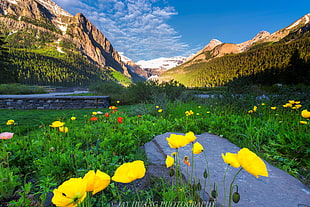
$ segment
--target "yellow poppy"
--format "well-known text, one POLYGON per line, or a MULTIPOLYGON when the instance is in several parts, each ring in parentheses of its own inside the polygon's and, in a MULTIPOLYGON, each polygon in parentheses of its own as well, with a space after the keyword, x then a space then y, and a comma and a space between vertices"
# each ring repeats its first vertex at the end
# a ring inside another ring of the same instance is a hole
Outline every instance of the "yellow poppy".
POLYGON ((69 132, 68 131, 68 127, 61 126, 60 128, 59 126, 59 131, 65 133, 69 132))
POLYGON ((50 125, 48 126, 56 128, 63 126, 65 123, 60 121, 55 121, 50 125))
POLYGON ((13 120, 8 120, 6 123, 6 125, 12 125, 16 122, 13 120))
POLYGON ((230 153, 228 152, 224 155, 222 152, 222 157, 225 163, 229 165, 230 165, 235 168, 239 168, 240 166, 240 164, 238 160, 238 155, 234 153, 230 153))
POLYGON ((188 141, 188 143, 191 143, 195 141, 196 139, 196 137, 193 132, 192 133, 191 131, 187 133, 186 132, 185 137, 188 141))
POLYGON ((188 140, 182 135, 170 134, 170 137, 166 138, 167 142, 168 140, 168 145, 172 148, 178 148, 186 146, 188 144, 188 140))
POLYGON ((107 174, 99 170, 96 171, 96 174, 94 170, 90 170, 83 178, 87 184, 86 190, 87 192, 92 191, 92 193, 93 195, 101 191, 107 187, 110 183, 110 176, 107 174))
POLYGON ((161 109, 158 110, 159 114, 160 113, 164 111, 161 109))
POLYGON ((86 182, 81 178, 72 178, 67 181, 66 181, 56 189, 54 189, 53 193, 54 195, 52 199, 52 203, 54 204, 58 207, 75 207, 79 205, 85 198, 87 194, 86 191, 86 182))
POLYGON ((290 104, 294 104, 296 102, 294 100, 290 100, 288 101, 290 104))
POLYGON ((167 155, 165 163, 166 163, 166 167, 168 168, 172 166, 174 163, 174 158, 170 156, 167 155))
POLYGON ((276 110, 278 108, 276 107, 270 107, 272 110, 276 110))
POLYGON ((192 149, 193 153, 194 154, 200 154, 204 149, 202 145, 198 142, 197 142, 195 143, 194 144, 192 149))
POLYGON ((310 112, 309 111, 305 109, 305 111, 304 109, 301 113, 301 116, 304 118, 310 118, 310 112))
POLYGON ((300 121, 300 124, 307 124, 307 121, 300 121))
POLYGON ((258 107, 256 106, 254 106, 253 109, 254 112, 256 112, 258 107))
POLYGON ((242 148, 238 153, 237 158, 242 168, 257 178, 258 178, 259 175, 263 176, 268 177, 268 172, 265 164, 262 159, 259 158, 255 153, 251 151, 247 148, 242 148))
POLYGON ((73 120, 76 120, 76 117, 72 117, 69 119, 73 120))
POLYGON ((118 167, 114 174, 114 175, 112 178, 113 181, 123 183, 129 183, 137 179, 144 177, 146 170, 144 164, 144 162, 140 160, 137 160, 137 161, 126 163, 125 163, 118 167))

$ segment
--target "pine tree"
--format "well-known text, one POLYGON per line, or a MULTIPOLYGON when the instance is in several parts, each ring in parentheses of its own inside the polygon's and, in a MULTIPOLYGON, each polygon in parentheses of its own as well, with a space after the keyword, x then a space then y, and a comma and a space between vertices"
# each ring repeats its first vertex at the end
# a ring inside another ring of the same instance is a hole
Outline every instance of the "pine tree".
POLYGON ((8 67, 8 65, 10 62, 8 50, 5 46, 6 43, 3 36, 0 36, 0 83, 16 83, 17 81, 16 75, 15 75, 13 70, 8 67))

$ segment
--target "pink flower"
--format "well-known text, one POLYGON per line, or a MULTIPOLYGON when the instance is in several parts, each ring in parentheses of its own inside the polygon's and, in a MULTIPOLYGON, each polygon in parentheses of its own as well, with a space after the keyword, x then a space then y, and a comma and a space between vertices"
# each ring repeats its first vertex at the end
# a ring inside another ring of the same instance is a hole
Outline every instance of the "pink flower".
POLYGON ((4 133, 0 133, 0 139, 11 139, 13 137, 14 133, 8 132, 2 132, 4 133))

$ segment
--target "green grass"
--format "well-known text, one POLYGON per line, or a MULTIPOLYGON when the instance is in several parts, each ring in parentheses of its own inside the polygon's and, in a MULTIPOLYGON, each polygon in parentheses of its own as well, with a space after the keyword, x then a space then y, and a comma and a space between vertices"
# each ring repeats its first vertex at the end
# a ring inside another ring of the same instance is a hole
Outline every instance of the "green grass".
MULTIPOLYGON (((273 100, 258 102, 252 96, 247 96, 240 99, 236 98, 200 99, 193 101, 177 101, 171 102, 158 99, 156 104, 140 104, 123 106, 119 105, 118 110, 113 113, 110 109, 53 110, 0 110, 0 132, 10 131, 16 133, 11 140, 1 140, 0 152, 4 154, 0 160, 2 169, 10 169, 14 175, 19 175, 18 179, 11 183, 16 185, 16 190, 25 187, 25 180, 30 179, 32 183, 31 193, 36 195, 33 199, 42 204, 50 188, 56 187, 69 178, 82 176, 91 169, 99 169, 112 176, 117 167, 124 162, 132 161, 138 158, 146 161, 146 157, 141 152, 137 153, 141 146, 157 135, 167 132, 178 132, 185 133, 192 130, 196 135, 207 132, 225 137, 240 147, 247 147, 269 162, 298 178, 306 184, 309 184, 310 169, 309 160, 310 147, 309 120, 301 117, 301 110, 310 108, 305 101, 301 101, 302 108, 295 109, 282 107, 288 100, 276 104, 273 100), (57 120, 65 122, 65 126, 69 129, 69 133, 62 133, 48 126, 53 122, 57 120), (95 111, 104 112, 95 116, 100 118, 96 121, 89 121, 95 111), (6 121, 10 119, 15 120, 16 126, 7 126, 6 121), (192 115, 186 117, 185 112, 190 110, 194 111, 192 115), (123 124, 117 122, 117 117, 123 117, 123 124), (248 113, 255 106, 257 106, 256 112, 248 113), (75 121, 69 120, 72 116, 77 117, 75 121), (308 124, 301 124, 300 121, 308 121, 308 124), (271 110, 271 106, 277 106, 275 110, 271 110), (110 113, 108 118, 103 114, 110 113), (162 108, 162 112, 157 111, 162 108)), ((106 205, 110 199, 115 198, 115 188, 109 187, 94 197, 98 205, 106 205)), ((155 190, 151 188, 142 193, 142 197, 150 199, 155 190)), ((136 199, 129 189, 123 189, 124 196, 129 199, 136 199)))

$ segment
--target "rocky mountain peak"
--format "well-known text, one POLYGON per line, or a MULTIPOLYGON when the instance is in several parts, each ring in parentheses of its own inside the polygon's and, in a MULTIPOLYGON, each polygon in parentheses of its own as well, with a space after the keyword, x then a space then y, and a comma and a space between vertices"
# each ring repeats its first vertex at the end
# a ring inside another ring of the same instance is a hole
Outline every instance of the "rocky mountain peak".
POLYGON ((210 44, 206 45, 202 51, 212 50, 213 49, 217 46, 221 44, 222 44, 222 42, 216 39, 212 39, 209 43, 210 44))
POLYGON ((0 21, 11 30, 22 30, 29 28, 39 31, 42 30, 49 30, 49 28, 40 26, 37 24, 33 24, 32 21, 40 21, 50 25, 53 24, 59 31, 49 31, 55 34, 58 39, 66 39, 74 43, 77 49, 91 61, 100 66, 110 66, 129 77, 131 76, 128 71, 128 69, 121 60, 120 56, 117 51, 113 48, 111 43, 107 39, 83 14, 78 13, 74 16, 67 12, 51 0, 0 0, 0 21), (28 21, 19 21, 26 17, 28 21), (15 16, 15 18, 11 18, 11 16, 15 16))
POLYGON ((245 51, 255 43, 260 42, 269 37, 270 35, 270 33, 266 31, 261 31, 255 35, 251 40, 246 41, 242 43, 237 44, 237 46, 240 52, 244 52, 245 51))
POLYGON ((264 39, 264 41, 278 41, 280 40, 292 32, 294 32, 303 27, 305 27, 310 24, 310 13, 308 13, 294 22, 288 26, 273 33, 271 35, 264 39))

